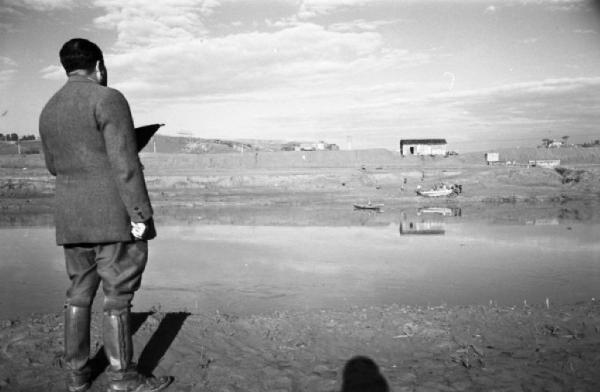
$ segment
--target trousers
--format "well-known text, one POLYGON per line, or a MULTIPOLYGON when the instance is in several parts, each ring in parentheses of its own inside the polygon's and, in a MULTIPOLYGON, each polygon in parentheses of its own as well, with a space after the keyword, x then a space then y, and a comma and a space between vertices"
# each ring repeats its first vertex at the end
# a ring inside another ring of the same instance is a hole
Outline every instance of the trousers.
POLYGON ((63 246, 66 264, 66 269, 71 283, 66 295, 67 305, 83 307, 90 307, 101 282, 104 294, 104 302, 103 307, 104 311, 118 311, 130 307, 134 294, 140 288, 142 275, 148 259, 148 241, 131 241, 99 244, 71 244, 63 246))

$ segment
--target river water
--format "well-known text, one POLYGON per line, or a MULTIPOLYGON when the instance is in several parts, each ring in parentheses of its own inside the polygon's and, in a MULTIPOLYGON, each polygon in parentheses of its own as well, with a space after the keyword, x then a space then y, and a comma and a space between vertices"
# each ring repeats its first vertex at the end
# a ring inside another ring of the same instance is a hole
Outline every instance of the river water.
MULTIPOLYGON (((200 220, 170 221, 159 224, 159 238, 150 242, 150 257, 141 288, 134 300, 134 310, 141 311, 154 307, 169 311, 216 312, 243 314, 291 310, 393 304, 441 305, 486 304, 492 301, 501 305, 556 303, 572 303, 600 297, 600 221, 571 213, 566 216, 546 210, 537 216, 529 210, 526 218, 515 212, 513 219, 504 219, 505 212, 471 214, 463 208, 411 208, 377 214, 361 211, 349 212, 361 215, 360 224, 262 225, 212 224, 200 220)), ((49 224, 7 224, 5 220, 0 230, 0 319, 19 317, 34 312, 60 312, 68 284, 65 272, 62 250, 54 244, 54 228, 49 224)))

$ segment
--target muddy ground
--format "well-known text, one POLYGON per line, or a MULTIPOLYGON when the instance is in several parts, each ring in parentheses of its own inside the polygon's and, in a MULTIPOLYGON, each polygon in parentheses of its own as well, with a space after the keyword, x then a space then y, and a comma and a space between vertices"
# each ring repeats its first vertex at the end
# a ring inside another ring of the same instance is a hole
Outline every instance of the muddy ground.
MULTIPOLYGON (((148 373, 173 375, 177 378, 170 391, 307 391, 354 391, 597 391, 600 387, 600 306, 595 301, 567 306, 506 307, 486 306, 425 308, 401 306, 359 308, 270 314, 241 317, 226 314, 152 313, 136 313, 135 347, 141 371, 148 373), (368 383, 357 389, 348 388, 352 380, 368 383), (357 361, 356 356, 368 357, 373 362, 357 361), (350 366, 354 371, 344 372, 344 366, 350 366)), ((8 391, 63 391, 62 315, 47 314, 14 321, 4 321, 0 333, 0 389, 8 391)), ((99 315, 94 315, 93 336, 95 379, 92 391, 104 391, 106 381, 100 371, 107 364, 98 339, 100 322, 99 315)))
MULTIPOLYGON (((327 309, 299 312, 280 312, 245 316, 217 313, 173 313, 164 308, 135 314, 136 329, 135 342, 140 369, 146 373, 175 375, 176 381, 171 391, 308 391, 552 391, 600 391, 600 305, 593 301, 557 307, 552 303, 515 306, 413 307, 402 304, 386 307, 327 309), (350 389, 355 380, 373 381, 369 386, 350 389)), ((600 167, 594 163, 570 164, 557 170, 525 167, 490 166, 453 161, 424 161, 398 165, 359 164, 353 167, 227 168, 162 167, 160 158, 143 158, 157 221, 200 219, 207 223, 264 224, 311 224, 312 220, 334 224, 356 224, 357 215, 346 214, 353 202, 384 203, 387 210, 432 204, 414 194, 418 184, 425 188, 440 182, 461 183, 464 191, 458 198, 437 200, 435 205, 468 206, 484 217, 489 206, 507 209, 507 219, 526 219, 532 205, 560 206, 566 213, 598 214, 600 198, 600 167)), ((42 314, 0 322, 0 391, 64 391, 62 353, 62 314, 42 314)), ((6 160, 0 167, 0 226, 51 224, 53 182, 38 158, 6 160)), ((102 370, 106 365, 99 340, 100 314, 94 314, 92 345, 95 380, 92 391, 103 391, 106 385, 102 370)))

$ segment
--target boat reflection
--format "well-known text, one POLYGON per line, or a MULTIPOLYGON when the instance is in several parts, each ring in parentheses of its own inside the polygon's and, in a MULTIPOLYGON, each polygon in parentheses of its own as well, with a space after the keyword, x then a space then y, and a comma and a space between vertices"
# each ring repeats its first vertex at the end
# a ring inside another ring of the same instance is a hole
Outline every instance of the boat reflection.
POLYGON ((459 217, 462 216, 462 212, 461 208, 455 207, 422 207, 417 210, 417 215, 419 216, 424 214, 459 217))
POLYGON ((399 229, 400 235, 441 235, 445 234, 445 224, 442 222, 431 221, 427 220, 421 221, 401 221, 399 229))
POLYGON ((399 228, 400 235, 444 235, 446 231, 445 224, 446 217, 462 217, 462 212, 461 208, 455 207, 440 207, 430 206, 402 212, 399 228))

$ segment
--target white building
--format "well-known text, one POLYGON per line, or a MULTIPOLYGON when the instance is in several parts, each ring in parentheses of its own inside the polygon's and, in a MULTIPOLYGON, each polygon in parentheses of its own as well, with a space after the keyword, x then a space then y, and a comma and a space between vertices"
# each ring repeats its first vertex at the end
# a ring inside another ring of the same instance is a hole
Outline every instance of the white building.
POLYGON ((486 160, 489 166, 490 165, 496 163, 497 163, 500 161, 498 152, 489 152, 485 154, 486 160))
POLYGON ((403 156, 412 155, 446 155, 447 149, 447 143, 445 139, 406 139, 404 140, 400 140, 400 151, 403 156))

